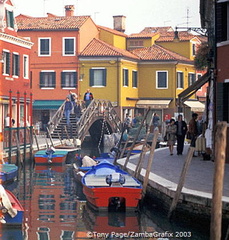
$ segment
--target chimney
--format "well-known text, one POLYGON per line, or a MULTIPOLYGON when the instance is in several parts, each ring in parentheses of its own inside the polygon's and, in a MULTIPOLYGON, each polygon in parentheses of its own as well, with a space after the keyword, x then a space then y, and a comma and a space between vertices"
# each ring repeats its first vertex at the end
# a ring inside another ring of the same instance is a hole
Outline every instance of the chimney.
POLYGON ((113 16, 114 22, 114 29, 116 30, 124 33, 125 31, 125 25, 126 17, 122 15, 118 15, 120 16, 113 16))
POLYGON ((179 34, 177 29, 176 27, 174 34, 174 42, 179 42, 179 34))
POLYGON ((74 16, 74 9, 75 11, 74 5, 66 5, 65 8, 65 15, 66 17, 70 16, 74 16))

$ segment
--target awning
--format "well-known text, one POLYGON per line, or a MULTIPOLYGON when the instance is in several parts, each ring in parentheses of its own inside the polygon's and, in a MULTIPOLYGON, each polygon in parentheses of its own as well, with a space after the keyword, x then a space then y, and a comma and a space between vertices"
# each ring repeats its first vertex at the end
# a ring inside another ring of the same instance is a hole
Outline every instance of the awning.
POLYGON ((198 101, 186 101, 183 103, 187 106, 191 108, 191 111, 196 112, 203 112, 205 108, 205 105, 202 103, 198 101))
POLYGON ((190 86, 179 94, 178 97, 180 99, 178 99, 180 103, 181 103, 187 100, 188 99, 199 89, 206 83, 209 81, 210 77, 210 76, 209 72, 207 72, 190 86))
POLYGON ((36 110, 47 110, 58 109, 64 102, 64 100, 35 100, 33 104, 33 109, 36 110))
POLYGON ((141 108, 147 108, 149 107, 157 109, 163 109, 168 108, 171 101, 172 100, 138 100, 136 104, 136 107, 141 108))

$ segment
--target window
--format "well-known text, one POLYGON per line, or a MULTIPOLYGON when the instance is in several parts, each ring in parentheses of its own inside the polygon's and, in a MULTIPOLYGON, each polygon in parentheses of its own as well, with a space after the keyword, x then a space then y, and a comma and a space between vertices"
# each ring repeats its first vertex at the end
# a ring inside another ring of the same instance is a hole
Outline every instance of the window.
POLYGON ((137 48, 141 48, 144 47, 144 43, 143 40, 130 40, 129 43, 129 48, 133 49, 137 48))
POLYGON ((156 88, 160 88, 163 89, 168 88, 168 72, 166 71, 157 71, 156 74, 156 88))
POLYGON ((188 83, 190 87, 195 81, 195 74, 191 73, 189 73, 188 76, 188 83))
POLYGON ((19 55, 14 53, 13 56, 13 73, 12 71, 13 76, 19 76, 20 63, 19 56, 19 55))
POLYGON ((192 56, 195 56, 196 54, 196 44, 192 44, 192 56))
POLYGON ((75 55, 75 38, 64 38, 63 41, 63 55, 73 55, 71 56, 75 55))
POLYGON ((133 70, 135 71, 132 71, 132 87, 133 87, 137 88, 138 84, 138 78, 137 71, 133 70))
MULTIPOLYGON (((199 80, 202 76, 202 74, 198 73, 197 76, 197 80, 199 80)), ((202 87, 198 89, 198 91, 202 91, 202 87)))
POLYGON ((183 72, 177 72, 177 88, 184 88, 184 76, 183 72))
POLYGON ((10 11, 6 10, 6 21, 7 27, 14 28, 14 16, 13 11, 10 11))
POLYGON ((29 77, 29 59, 28 55, 23 55, 23 77, 26 79, 30 78, 29 77))
POLYGON ((65 71, 61 73, 61 88, 77 88, 77 72, 68 72, 66 71, 65 73, 65 71))
POLYGON ((123 69, 123 86, 129 86, 129 82, 128 73, 128 69, 123 69))
POLYGON ((100 87, 106 86, 106 69, 104 68, 99 68, 95 69, 90 69, 90 86, 94 86, 95 88, 95 86, 100 87))
POLYGON ((3 51, 3 57, 4 61, 3 65, 4 63, 3 70, 3 74, 8 75, 10 74, 10 52, 8 51, 3 51))
POLYGON ((39 56, 50 56, 51 54, 50 50, 51 40, 50 38, 40 38, 39 41, 39 56))
POLYGON ((40 88, 55 88, 56 82, 56 73, 51 71, 46 71, 48 72, 43 71, 45 72, 40 72, 40 88))

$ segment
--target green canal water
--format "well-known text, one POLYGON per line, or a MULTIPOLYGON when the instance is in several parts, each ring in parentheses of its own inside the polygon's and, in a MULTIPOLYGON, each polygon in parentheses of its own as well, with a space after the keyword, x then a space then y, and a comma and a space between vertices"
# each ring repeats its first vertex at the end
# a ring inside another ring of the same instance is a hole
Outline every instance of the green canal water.
MULTIPOLYGON (((48 166, 33 166, 28 163, 25 167, 20 169, 18 180, 10 184, 6 185, 6 188, 12 191, 19 199, 25 210, 25 218, 22 228, 14 228, 2 229, 0 239, 7 240, 55 240, 62 239, 66 240, 87 239, 155 239, 162 240, 183 239, 202 240, 209 239, 209 230, 207 225, 191 223, 186 220, 180 220, 169 221, 165 213, 155 203, 150 204, 143 201, 138 212, 134 212, 118 213, 114 212, 108 213, 99 213, 92 210, 87 204, 86 199, 82 192, 82 187, 81 183, 75 180, 73 174, 73 169, 71 164, 60 166, 46 167, 48 166)), ((97 149, 90 146, 83 146, 82 151, 83 154, 94 155, 98 154, 97 149)))

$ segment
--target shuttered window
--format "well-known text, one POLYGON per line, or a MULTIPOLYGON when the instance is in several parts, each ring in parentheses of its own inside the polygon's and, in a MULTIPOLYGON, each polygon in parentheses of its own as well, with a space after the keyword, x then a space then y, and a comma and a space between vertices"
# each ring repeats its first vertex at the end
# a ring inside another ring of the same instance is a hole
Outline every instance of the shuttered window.
POLYGON ((106 86, 106 69, 104 68, 102 69, 90 69, 90 86, 94 86, 101 87, 106 86))
POLYGON ((6 10, 6 21, 7 27, 14 28, 14 16, 13 11, 10 11, 6 10))
POLYGON ((50 52, 51 46, 51 39, 49 38, 40 38, 39 41, 39 55, 42 56, 50 56, 51 54, 51 50, 50 52))
POLYGON ((157 71, 156 74, 156 88, 159 89, 164 89, 168 88, 168 72, 166 71, 157 71))
POLYGON ((61 72, 61 88, 77 88, 77 72, 61 72))
POLYGON ((13 71, 12 74, 15 76, 19 76, 20 74, 20 56, 17 54, 13 54, 13 69, 12 67, 13 71))
POLYGON ((55 88, 56 86, 56 73, 54 72, 40 72, 40 88, 55 88))
POLYGON ((4 61, 3 66, 3 74, 11 75, 10 74, 10 52, 3 51, 3 57, 4 61))
POLYGON ((177 88, 182 88, 183 90, 184 86, 184 73, 182 72, 177 72, 177 88))
POLYGON ((123 86, 129 86, 129 73, 128 69, 123 69, 123 86))
POLYGON ((132 71, 132 87, 133 87, 137 88, 138 86, 138 75, 137 71, 132 71))

